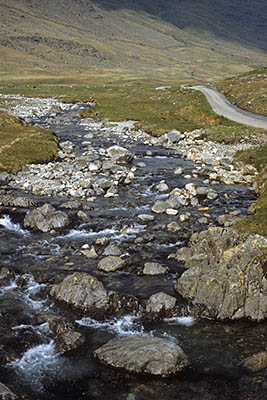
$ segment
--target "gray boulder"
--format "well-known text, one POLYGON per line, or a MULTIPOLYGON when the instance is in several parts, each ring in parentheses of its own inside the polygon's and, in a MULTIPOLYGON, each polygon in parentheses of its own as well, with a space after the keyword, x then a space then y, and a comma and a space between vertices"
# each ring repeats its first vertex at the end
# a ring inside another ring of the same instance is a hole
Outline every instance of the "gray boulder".
POLYGON ((172 144, 177 143, 183 139, 183 135, 178 131, 174 129, 174 130, 169 131, 167 134, 167 138, 168 142, 172 144))
POLYGON ((155 275, 164 274, 167 272, 167 268, 158 263, 154 262, 148 262, 144 264, 143 274, 148 275, 155 275))
POLYGON ((104 258, 98 263, 98 269, 107 272, 113 272, 124 267, 126 263, 125 262, 123 259, 117 256, 108 256, 104 258))
POLYGON ((68 217, 66 213, 61 211, 57 211, 54 207, 49 204, 45 204, 38 208, 28 211, 24 219, 24 226, 44 232, 48 232, 54 229, 66 227, 70 222, 68 217))
POLYGON ((156 200, 153 205, 151 209, 154 213, 159 214, 165 213, 167 208, 167 205, 165 201, 160 200, 156 200))
POLYGON ((51 289, 50 294, 53 297, 57 300, 62 301, 83 311, 105 309, 107 305, 108 299, 108 295, 102 283, 95 278, 88 274, 84 273, 75 273, 71 275, 66 277, 60 284, 56 285, 51 289))
POLYGON ((214 227, 200 233, 193 234, 190 240, 190 246, 187 250, 182 249, 176 254, 176 259, 185 261, 185 267, 189 269, 184 272, 175 285, 176 291, 191 302, 194 308, 199 311, 201 315, 211 318, 216 318, 220 320, 248 318, 254 321, 263 321, 267 316, 267 279, 263 249, 267 249, 267 239, 256 234, 243 234, 233 229, 215 228, 214 227))
POLYGON ((115 145, 107 149, 107 152, 112 162, 131 162, 134 157, 132 153, 128 150, 127 149, 120 146, 115 145))
POLYGON ((117 246, 113 244, 109 244, 105 249, 103 253, 103 255, 108 256, 120 256, 122 253, 118 246, 117 246))
POLYGON ((148 299, 146 307, 146 312, 148 313, 152 312, 153 313, 158 313, 164 311, 169 311, 173 309, 175 307, 177 299, 175 297, 168 295, 164 292, 160 292, 153 295, 148 299))
POLYGON ((123 338, 114 339, 98 349, 94 352, 94 356, 99 360, 106 364, 116 368, 122 368, 129 372, 140 373, 145 373, 164 376, 177 373, 181 371, 190 364, 187 357, 181 348, 176 344, 164 339, 152 337, 121 337, 123 338))

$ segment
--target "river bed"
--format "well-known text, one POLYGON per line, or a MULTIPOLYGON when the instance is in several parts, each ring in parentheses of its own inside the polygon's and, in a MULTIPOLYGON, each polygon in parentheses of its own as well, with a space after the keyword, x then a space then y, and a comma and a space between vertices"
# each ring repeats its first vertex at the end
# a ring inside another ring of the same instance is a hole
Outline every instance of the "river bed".
MULTIPOLYGON (((114 196, 105 197, 105 191, 97 191, 91 196, 73 197, 83 205, 68 209, 63 205, 71 199, 64 193, 53 196, 40 195, 29 188, 25 190, 16 178, 10 180, 6 188, 33 200, 39 205, 47 202, 68 212, 72 226, 50 233, 35 232, 22 227, 26 209, 2 206, 0 218, 0 236, 1 266, 11 271, 9 279, 0 286, 0 347, 2 351, 0 371, 0 381, 8 386, 15 393, 28 400, 71 399, 151 400, 156 395, 158 399, 205 400, 219 399, 261 400, 266 399, 266 370, 253 374, 240 367, 240 361, 248 355, 267 349, 267 323, 254 323, 246 321, 224 323, 195 318, 190 312, 190 306, 174 291, 174 283, 185 269, 169 256, 187 243, 191 234, 217 224, 217 217, 226 214, 242 216, 255 198, 254 193, 245 186, 231 184, 227 185, 207 179, 201 172, 201 168, 179 153, 179 144, 168 146, 152 145, 142 133, 134 133, 127 125, 115 124, 105 128, 102 123, 91 120, 82 121, 78 114, 81 104, 61 112, 28 118, 33 123, 37 123, 55 132, 61 142, 73 142, 72 156, 51 165, 51 170, 57 170, 60 165, 64 168, 76 169, 75 159, 84 158, 89 165, 102 165, 107 160, 106 149, 114 145, 126 147, 135 157, 127 169, 135 175, 127 184, 118 185, 114 196), (108 290, 114 290, 123 295, 135 296, 140 299, 148 299, 152 294, 162 291, 177 298, 183 305, 179 316, 151 321, 140 318, 136 315, 128 315, 99 321, 54 303, 49 294, 51 287, 73 272, 86 272, 98 278, 108 290), (191 364, 183 374, 169 378, 158 378, 142 375, 132 375, 101 366, 92 357, 92 352, 111 338, 130 335, 153 336, 166 338, 180 345, 188 356, 191 364), (174 188, 183 189, 187 183, 208 187, 217 194, 212 200, 204 199, 198 205, 191 202, 181 207, 177 215, 150 212, 155 200, 165 200, 174 188), (44 317, 51 314, 64 316, 75 324, 75 329, 84 335, 85 341, 78 348, 64 354, 58 354, 44 317), (99 271, 97 265, 108 244, 117 246, 126 260, 126 269, 110 273, 99 271), (166 275, 146 276, 142 272, 144 262, 158 262, 169 269, 166 275), (82 248, 93 248, 97 255, 90 259, 82 253, 82 248), (175 231, 165 228, 174 221, 178 221, 181 227, 175 231), (166 183, 169 189, 165 192, 156 189, 159 183, 166 183), (76 216, 80 210, 86 213, 87 219, 83 220, 76 216), (153 215, 154 219, 143 221, 139 215, 153 215), (182 169, 181 175, 173 172, 178 168, 182 169)), ((103 168, 92 167, 101 174, 105 177, 103 168)), ((27 170, 18 178, 22 181, 27 174, 27 170)), ((36 167, 36 176, 42 167, 36 167)), ((34 166, 29 175, 34 176, 34 166)))

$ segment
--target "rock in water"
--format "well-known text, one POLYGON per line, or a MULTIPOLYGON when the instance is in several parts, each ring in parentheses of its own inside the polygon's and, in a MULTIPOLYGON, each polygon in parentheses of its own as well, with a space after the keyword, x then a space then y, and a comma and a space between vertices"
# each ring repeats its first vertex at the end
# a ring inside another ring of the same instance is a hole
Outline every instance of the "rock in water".
POLYGON ((53 229, 62 228, 67 226, 70 222, 68 217, 66 213, 61 211, 57 211, 54 207, 49 204, 45 204, 38 208, 28 211, 24 219, 24 226, 44 232, 48 232, 53 229))
POLYGON ((128 150, 120 146, 115 145, 107 149, 107 152, 113 163, 114 162, 131 162, 134 157, 132 153, 128 150))
POLYGON ((146 275, 153 275, 166 274, 167 270, 167 268, 156 262, 148 262, 144 264, 143 274, 146 275))
POLYGON ((188 250, 182 249, 177 252, 176 259, 185 261, 185 266, 189 269, 184 272, 175 285, 175 289, 184 297, 191 301, 192 305, 201 311, 201 315, 222 320, 247 318, 256 321, 261 321, 267 318, 267 294, 266 257, 263 252, 267 247, 267 239, 255 234, 245 234, 229 228, 227 229, 214 227, 200 233, 193 234, 190 240, 191 246, 188 250))
POLYGON ((94 356, 101 361, 113 367, 122 368, 130 372, 139 373, 148 373, 154 375, 160 375, 164 376, 177 373, 181 371, 187 366, 189 365, 189 360, 181 348, 176 344, 165 339, 150 337, 143 337, 125 337, 114 339, 105 344, 94 352, 94 356))
POLYGON ((124 260, 117 256, 108 256, 104 258, 98 263, 98 269, 107 272, 111 272, 115 271, 124 267, 126 263, 125 262, 124 260))
POLYGON ((147 302, 146 308, 146 312, 159 313, 159 312, 172 310, 175 307, 177 299, 175 297, 168 295, 162 291, 151 296, 150 297, 147 302))
POLYGON ((88 274, 84 273, 75 273, 69 276, 68 276, 58 285, 56 285, 51 289, 50 294, 52 296, 57 300, 66 302, 66 303, 79 309, 85 311, 92 309, 104 309, 108 300, 108 295, 102 283, 95 278, 88 274))

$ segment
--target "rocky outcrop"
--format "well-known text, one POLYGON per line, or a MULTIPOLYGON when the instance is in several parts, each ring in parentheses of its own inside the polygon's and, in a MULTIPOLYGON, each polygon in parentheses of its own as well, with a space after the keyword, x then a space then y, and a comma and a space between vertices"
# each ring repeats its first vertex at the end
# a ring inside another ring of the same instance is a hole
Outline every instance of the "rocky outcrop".
POLYGON ((62 301, 70 305, 83 311, 96 310, 102 310, 106 308, 108 300, 108 295, 102 283, 95 278, 88 274, 84 273, 74 273, 74 274, 67 276, 59 285, 55 285, 51 290, 49 294, 57 300, 62 301))
POLYGON ((57 211, 54 207, 49 204, 45 204, 38 208, 28 211, 24 219, 24 226, 27 227, 44 232, 48 232, 54 229, 66 227, 70 222, 68 217, 66 213, 61 211, 57 211))
POLYGON ((107 343, 95 351, 94 355, 97 359, 110 366, 117 368, 121 368, 127 371, 137 373, 145 373, 164 376, 177 373, 181 371, 189 365, 189 360, 181 348, 176 344, 164 339, 152 337, 144 337, 124 337, 112 340, 107 343))
POLYGON ((262 253, 267 247, 267 239, 256 234, 243 234, 231 229, 218 228, 214 227, 200 233, 193 234, 190 241, 190 247, 180 249, 176 254, 176 260, 185 262, 185 267, 189 269, 184 272, 175 285, 177 292, 190 301, 194 309, 204 316, 222 320, 248 318, 254 321, 263 321, 267 316, 267 274, 262 253))

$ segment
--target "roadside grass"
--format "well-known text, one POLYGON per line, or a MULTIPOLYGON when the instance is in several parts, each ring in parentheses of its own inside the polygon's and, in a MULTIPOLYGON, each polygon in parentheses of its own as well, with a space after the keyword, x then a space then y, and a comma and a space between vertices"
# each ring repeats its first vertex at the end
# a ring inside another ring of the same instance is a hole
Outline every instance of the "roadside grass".
POLYGON ((47 162, 57 158, 58 146, 58 142, 56 136, 52 133, 37 126, 27 126, 24 121, 18 118, 9 115, 5 112, 0 112, 0 170, 9 172, 10 173, 17 173, 25 164, 40 163, 47 162))
POLYGON ((267 131, 257 128, 249 127, 232 122, 227 125, 218 125, 207 128, 204 129, 200 139, 205 139, 220 143, 229 144, 234 144, 239 143, 243 139, 249 140, 249 137, 252 136, 263 134, 267 135, 267 131))
POLYGON ((242 109, 255 113, 267 116, 267 67, 265 67, 242 74, 222 81, 216 84, 216 88, 223 93, 228 99, 228 100, 242 109))
POLYGON ((255 214, 245 217, 240 220, 235 224, 235 228, 241 231, 246 232, 251 232, 259 234, 263 236, 267 237, 267 143, 261 147, 248 150, 244 151, 237 152, 235 156, 236 161, 241 161, 247 164, 251 164, 258 169, 259 173, 256 180, 257 184, 257 192, 259 196, 255 204, 255 214))
POLYGON ((92 89, 92 96, 97 106, 81 111, 81 117, 90 117, 110 121, 120 121, 128 119, 137 121, 135 125, 135 129, 142 129, 155 136, 159 136, 173 129, 176 129, 182 132, 222 124, 228 125, 230 123, 222 117, 218 116, 212 111, 203 94, 195 92, 185 91, 181 90, 179 86, 173 86, 164 90, 154 90, 158 87, 149 83, 127 86, 118 86, 100 87, 92 89))

